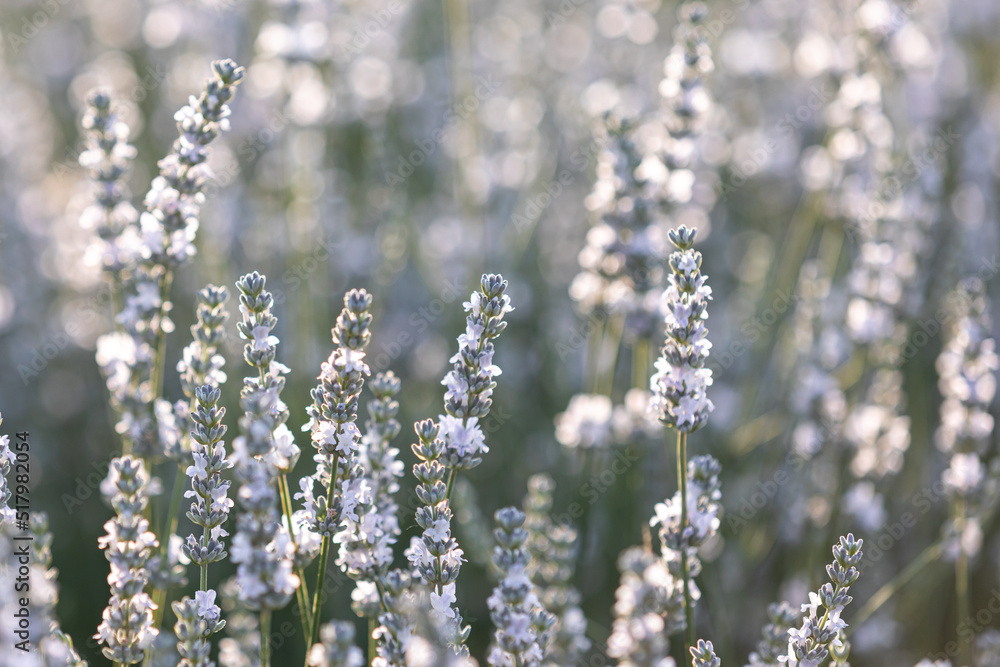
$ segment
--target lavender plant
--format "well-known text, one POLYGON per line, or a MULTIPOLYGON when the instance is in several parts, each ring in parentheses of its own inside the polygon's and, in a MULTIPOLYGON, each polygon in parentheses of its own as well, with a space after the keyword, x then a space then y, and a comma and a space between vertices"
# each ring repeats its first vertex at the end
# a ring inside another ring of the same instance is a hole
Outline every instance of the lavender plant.
POLYGON ((496 667, 537 667, 541 665, 551 639, 551 631, 557 618, 547 611, 541 603, 533 586, 528 569, 530 558, 526 544, 530 533, 524 528, 525 516, 523 512, 512 507, 498 510, 495 515, 497 526, 495 532, 496 544, 493 561, 502 574, 501 580, 488 600, 491 618, 495 627, 494 640, 487 659, 489 665, 496 667))
POLYGON ((116 512, 116 517, 105 524, 107 535, 98 541, 111 565, 111 572, 108 578, 111 589, 111 598, 95 637, 104 645, 103 654, 118 665, 140 663, 159 632, 153 625, 154 602, 145 591, 149 578, 147 564, 153 551, 158 545, 155 535, 149 530, 149 521, 143 516, 148 503, 149 474, 142 460, 127 456, 113 460, 101 490, 116 512))
MULTIPOLYGON (((700 270, 702 255, 692 248, 697 231, 682 226, 668 233, 677 250, 668 258, 672 271, 663 295, 666 329, 666 340, 655 366, 657 371, 649 381, 652 393, 651 406, 663 423, 677 430, 677 473, 679 489, 676 497, 657 514, 665 529, 661 534, 664 549, 673 554, 667 558, 678 565, 683 589, 686 628, 685 635, 685 655, 695 640, 693 607, 694 601, 690 581, 690 557, 693 551, 719 524, 712 511, 702 513, 697 505, 691 508, 690 501, 695 498, 688 490, 690 472, 687 459, 687 435, 705 424, 714 405, 707 395, 707 388, 712 382, 712 371, 704 366, 711 346, 704 323, 708 316, 707 303, 712 299, 712 292, 700 270), (695 526, 691 521, 696 518, 709 521, 695 526), (695 518, 691 516, 693 508, 697 513, 695 518)), ((694 470, 704 469, 707 481, 718 475, 717 462, 705 461, 694 470)), ((709 481, 708 496, 719 493, 709 481)))
POLYGON ((239 325, 240 335, 248 341, 244 347, 244 359, 258 374, 245 378, 240 402, 245 412, 239 423, 241 435, 233 441, 235 469, 240 486, 238 495, 241 507, 232 546, 232 560, 238 564, 239 598, 251 609, 258 611, 260 616, 260 664, 265 667, 270 664, 270 623, 272 611, 285 606, 300 584, 300 579, 293 571, 294 544, 288 531, 279 521, 278 475, 281 463, 296 456, 281 448, 279 429, 288 417, 288 409, 279 397, 287 368, 274 360, 278 339, 270 334, 277 320, 271 312, 273 297, 265 288, 266 278, 255 272, 243 276, 237 284, 240 291, 240 308, 243 318, 239 325))

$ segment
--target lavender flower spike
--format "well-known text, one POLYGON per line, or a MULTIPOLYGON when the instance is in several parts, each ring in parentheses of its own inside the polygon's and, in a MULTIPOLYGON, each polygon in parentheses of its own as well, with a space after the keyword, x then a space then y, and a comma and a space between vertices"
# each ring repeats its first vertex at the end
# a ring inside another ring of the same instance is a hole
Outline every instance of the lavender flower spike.
POLYGON ((670 240, 678 249, 670 255, 669 262, 672 272, 662 298, 665 317, 666 340, 659 359, 655 362, 656 372, 650 382, 652 394, 651 405, 665 424, 685 433, 693 432, 705 424, 714 406, 705 393, 712 382, 712 371, 704 366, 711 346, 704 323, 708 316, 707 305, 712 298, 712 292, 700 270, 702 254, 692 249, 696 231, 682 226, 668 233, 670 240))
POLYGON ((145 591, 149 576, 146 565, 153 551, 158 545, 155 535, 149 530, 149 522, 142 516, 148 502, 149 475, 142 460, 127 456, 112 460, 107 479, 102 484, 102 492, 109 500, 118 515, 104 525, 108 535, 100 539, 99 543, 111 564, 111 572, 108 578, 112 594, 95 638, 106 645, 102 652, 108 659, 118 663, 129 664, 141 662, 159 632, 153 625, 153 612, 155 605, 145 591))
POLYGON ((834 561, 826 568, 831 581, 821 586, 818 593, 809 593, 810 603, 802 605, 802 611, 808 612, 800 628, 790 630, 787 655, 779 656, 778 663, 792 667, 819 667, 832 651, 839 650, 843 642, 843 630, 848 626, 841 618, 842 610, 853 600, 847 591, 860 575, 857 565, 861 562, 863 540, 857 540, 850 533, 833 547, 834 561))

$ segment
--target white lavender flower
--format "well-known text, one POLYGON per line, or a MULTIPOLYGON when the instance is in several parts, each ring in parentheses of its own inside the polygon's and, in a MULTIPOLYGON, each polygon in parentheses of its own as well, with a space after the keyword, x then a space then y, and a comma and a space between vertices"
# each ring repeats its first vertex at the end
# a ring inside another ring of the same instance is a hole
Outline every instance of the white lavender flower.
POLYGON ((556 439, 564 446, 571 449, 602 449, 611 445, 613 437, 612 426, 613 404, 609 397, 596 394, 577 394, 572 397, 566 411, 557 415, 555 422, 556 426, 556 439))
POLYGON ((936 434, 938 447, 950 454, 949 467, 942 473, 942 480, 953 507, 953 515, 945 525, 945 534, 950 536, 948 554, 954 557, 958 551, 967 556, 974 556, 981 548, 983 518, 994 509, 1000 497, 1000 471, 995 463, 991 468, 983 458, 989 446, 994 424, 990 409, 996 390, 996 370, 1000 365, 991 333, 991 320, 982 283, 976 278, 962 284, 952 296, 958 311, 950 336, 938 359, 939 385, 943 398, 941 409, 941 424, 936 434))
POLYGON ((234 465, 227 457, 223 437, 227 428, 222 422, 226 409, 218 404, 222 392, 216 387, 207 384, 197 388, 195 397, 198 408, 190 414, 194 426, 191 436, 196 444, 192 455, 193 463, 184 471, 190 479, 190 490, 185 492, 185 497, 194 498, 187 516, 196 525, 202 527, 202 535, 196 537, 193 533, 188 536, 184 546, 184 552, 194 564, 202 568, 202 586, 204 586, 208 564, 221 560, 227 556, 222 538, 229 534, 223 527, 235 502, 227 497, 231 482, 222 479, 222 472, 234 465))
POLYGON ((280 427, 288 417, 288 410, 280 398, 286 368, 274 361, 278 339, 270 334, 277 320, 271 313, 273 298, 265 288, 266 279, 255 272, 243 276, 238 283, 243 318, 238 327, 242 337, 248 341, 244 348, 244 358, 257 372, 257 377, 245 377, 241 400, 245 413, 239 421, 241 434, 233 443, 236 476, 241 486, 238 495, 241 508, 231 549, 232 559, 238 565, 239 597, 249 608, 264 611, 283 607, 299 585, 299 578, 292 572, 295 549, 287 529, 280 523, 276 482, 279 472, 276 442, 280 427))
POLYGON ((221 610, 215 603, 215 591, 197 591, 193 600, 187 596, 171 604, 177 619, 174 628, 177 639, 177 649, 181 659, 177 667, 213 667, 214 663, 210 659, 211 645, 207 638, 221 630, 227 623, 221 619, 221 610))
POLYGON ((364 660, 361 650, 354 645, 355 630, 353 625, 347 622, 333 621, 319 629, 321 642, 313 645, 309 651, 306 662, 309 667, 362 667, 364 660))
POLYGON ((782 602, 769 605, 767 612, 769 623, 764 626, 762 639, 757 645, 757 650, 750 654, 748 664, 744 667, 776 667, 779 657, 786 654, 788 646, 789 632, 792 628, 796 627, 799 621, 799 613, 789 604, 782 602))
POLYGON ((698 456, 688 462, 687 525, 681 530, 681 495, 679 491, 670 499, 655 506, 655 515, 649 523, 660 537, 667 562, 679 560, 679 553, 686 550, 691 558, 695 558, 696 550, 718 531, 720 523, 719 515, 721 510, 721 488, 719 480, 721 465, 712 456, 698 456))
POLYGON ((149 523, 143 516, 148 500, 149 475, 142 461, 128 456, 112 460, 107 478, 102 485, 102 491, 118 515, 104 525, 108 535, 98 540, 112 567, 108 578, 112 595, 95 638, 105 645, 103 653, 109 660, 125 664, 140 663, 159 632, 153 625, 154 603, 145 591, 149 576, 146 566, 153 551, 158 545, 155 535, 149 529, 149 523))
POLYGON ((181 359, 177 365, 177 370, 180 375, 182 391, 189 400, 193 401, 198 388, 204 385, 222 386, 228 378, 222 368, 226 360, 218 351, 226 336, 224 325, 228 317, 225 305, 229 297, 228 290, 223 286, 217 286, 209 284, 197 293, 198 303, 196 312, 197 322, 191 326, 192 342, 184 348, 181 359))
POLYGON ((669 636, 685 627, 682 583, 671 574, 665 561, 640 547, 633 547, 620 554, 617 567, 621 573, 620 585, 616 591, 615 618, 607 645, 609 657, 617 659, 619 667, 675 667, 675 661, 669 657, 669 636))
POLYGON ((411 596, 412 579, 407 572, 395 569, 388 572, 380 581, 382 610, 378 617, 379 624, 374 631, 373 636, 376 641, 376 656, 372 660, 372 667, 408 667, 406 653, 412 640, 414 623, 407 616, 407 598, 411 596))
POLYGON ((598 159, 597 179, 585 204, 599 219, 588 232, 585 246, 578 255, 581 271, 570 286, 570 294, 585 315, 606 311, 623 317, 628 340, 649 339, 655 335, 659 310, 658 297, 663 283, 665 242, 657 214, 663 203, 662 185, 650 176, 665 169, 651 170, 648 162, 656 160, 655 156, 645 155, 634 140, 635 122, 609 115, 605 117, 598 139, 605 146, 598 159))
MULTIPOLYGON (((5 434, 0 434, 0 525, 10 526, 14 525, 15 517, 15 511, 7 505, 12 495, 8 483, 7 478, 16 460, 15 453, 10 449, 9 437, 5 434)), ((2 414, 0 414, 0 426, 3 422, 2 414)))
POLYGON ((721 667, 721 660, 716 656, 712 642, 699 639, 696 647, 691 647, 690 651, 692 656, 692 667, 721 667))
POLYGON ((187 262, 195 253, 193 241, 199 223, 198 218, 204 198, 203 189, 208 177, 208 146, 221 132, 229 129, 230 110, 227 103, 234 97, 236 87, 244 78, 244 70, 230 59, 212 62, 215 77, 206 81, 204 90, 198 98, 191 97, 188 105, 181 108, 174 116, 180 134, 169 154, 158 162, 160 173, 152 182, 144 203, 146 208, 139 221, 144 244, 143 255, 150 267, 159 266, 165 269, 173 269, 187 262))
POLYGON ((416 509, 416 521, 422 532, 421 537, 414 536, 405 554, 419 579, 433 587, 430 599, 433 611, 453 628, 454 643, 463 644, 472 628, 461 628, 462 618, 456 607, 456 581, 460 571, 464 553, 451 533, 452 514, 446 481, 449 469, 441 462, 447 454, 445 441, 440 436, 440 427, 429 419, 413 425, 419 440, 411 447, 419 462, 412 467, 418 485, 415 491, 421 506, 416 509))
POLYGON ((982 632, 975 640, 975 663, 976 667, 1000 667, 1000 631, 990 628, 982 632))
POLYGON ((549 516, 552 507, 555 484, 551 477, 544 475, 535 475, 529 478, 527 495, 524 502, 525 520, 524 528, 529 532, 526 546, 531 557, 528 566, 528 571, 544 607, 555 619, 551 641, 544 663, 545 667, 571 667, 580 663, 592 643, 586 636, 587 620, 580 606, 581 596, 573 584, 578 548, 578 532, 569 525, 555 524, 549 516))
POLYGON ((528 572, 530 557, 526 545, 529 535, 524 526, 525 514, 512 506, 496 511, 495 516, 497 527, 494 534, 497 542, 494 552, 493 562, 502 574, 502 578, 487 601, 495 628, 494 640, 487 657, 487 663, 495 667, 539 667, 546 653, 551 636, 551 630, 556 621, 555 617, 542 606, 528 572))
POLYGON ((441 437, 445 443, 446 453, 445 464, 453 470, 470 469, 480 464, 482 455, 489 451, 479 421, 489 413, 492 402, 491 397, 496 384, 494 378, 501 374, 501 369, 493 363, 494 351, 493 341, 503 332, 507 325, 503 317, 513 309, 506 293, 507 283, 500 275, 484 274, 481 281, 481 291, 473 292, 468 302, 462 304, 467 314, 466 331, 458 337, 459 351, 450 360, 454 367, 441 382, 446 388, 444 400, 446 414, 439 417, 441 437))
POLYGON ((359 398, 364 384, 364 377, 371 372, 365 360, 365 351, 370 341, 371 308, 372 298, 365 290, 350 290, 344 297, 344 305, 332 331, 332 340, 337 346, 321 367, 318 386, 312 390, 313 405, 308 408, 310 420, 304 428, 311 431, 312 444, 318 450, 314 457, 316 472, 300 481, 301 492, 295 496, 303 500, 307 528, 320 536, 319 571, 312 607, 311 644, 319 640, 319 623, 330 544, 332 540, 347 541, 360 521, 359 508, 372 503, 371 490, 357 455, 362 436, 356 424, 359 398), (318 482, 322 495, 315 497, 315 487, 318 482))
POLYGON ((364 376, 371 373, 365 359, 365 351, 370 340, 371 296, 363 290, 352 290, 344 296, 344 306, 332 331, 333 342, 338 345, 322 365, 318 386, 312 390, 313 405, 308 408, 310 419, 306 427, 311 433, 312 444, 318 452, 314 457, 317 467, 316 473, 301 480, 301 492, 295 496, 303 500, 311 529, 327 540, 342 530, 344 519, 358 520, 357 508, 361 498, 358 492, 367 492, 358 458, 358 451, 362 436, 356 424, 359 398, 364 384, 364 376), (314 495, 317 482, 322 492, 318 497, 314 495))
POLYGON ((128 143, 130 129, 112 109, 112 101, 107 91, 95 90, 88 95, 86 112, 81 122, 85 135, 85 148, 80 154, 79 163, 89 170, 95 185, 94 202, 82 212, 80 222, 85 229, 94 229, 99 240, 101 266, 111 281, 113 293, 117 297, 121 288, 122 272, 132 268, 139 258, 137 226, 138 213, 131 203, 127 180, 137 150, 128 143))
POLYGON ((847 591, 860 575, 857 567, 863 555, 862 548, 863 540, 855 540, 853 534, 849 534, 833 547, 834 560, 826 569, 831 582, 822 585, 818 592, 809 594, 810 602, 802 605, 802 611, 807 613, 800 627, 791 629, 788 634, 788 653, 778 658, 779 664, 786 664, 790 667, 818 667, 834 651, 842 650, 844 642, 843 630, 848 626, 841 618, 842 610, 853 600, 847 591))
POLYGON ((399 379, 391 372, 377 374, 369 385, 376 398, 368 403, 369 417, 359 451, 359 459, 368 493, 364 503, 357 508, 358 521, 349 520, 346 533, 340 539, 340 550, 337 564, 350 576, 360 581, 375 582, 385 575, 393 559, 392 549, 400 533, 397 514, 398 510, 394 495, 399 489, 398 478, 403 475, 404 464, 397 459, 400 450, 389 445, 400 431, 400 424, 395 418, 400 405, 394 398, 401 386, 399 379))
POLYGON ((178 414, 183 418, 187 413, 153 405, 162 388, 163 337, 174 329, 168 314, 172 306, 169 297, 174 271, 189 260, 194 253, 194 241, 207 173, 207 147, 228 125, 229 109, 227 105, 244 73, 233 61, 227 60, 213 62, 214 77, 208 80, 201 95, 177 113, 179 135, 170 154, 158 162, 160 173, 153 181, 145 200, 146 210, 139 218, 138 258, 123 278, 123 301, 115 319, 121 330, 98 341, 98 361, 107 379, 113 405, 121 415, 116 429, 124 438, 125 451, 147 458, 163 455, 163 436, 168 442, 178 440, 185 430, 170 421, 178 414), (158 417, 167 417, 166 432, 158 425, 158 417))
POLYGON ((971 280, 962 285, 951 297, 960 310, 952 332, 937 361, 939 388, 944 399, 941 408, 941 425, 936 434, 937 446, 945 452, 983 452, 988 443, 988 436, 993 432, 994 422, 989 409, 996 392, 996 370, 1000 367, 995 342, 991 335, 991 322, 981 281, 971 280))
POLYGON ((682 226, 669 233, 670 241, 679 249, 670 255, 669 263, 673 271, 668 280, 668 286, 663 294, 667 338, 655 366, 657 370, 649 383, 652 393, 651 406, 664 423, 684 433, 693 432, 705 424, 714 405, 705 392, 712 382, 712 371, 704 366, 711 346, 704 323, 708 316, 707 303, 712 297, 711 289, 706 283, 706 277, 700 272, 701 254, 692 249, 696 231, 682 226))

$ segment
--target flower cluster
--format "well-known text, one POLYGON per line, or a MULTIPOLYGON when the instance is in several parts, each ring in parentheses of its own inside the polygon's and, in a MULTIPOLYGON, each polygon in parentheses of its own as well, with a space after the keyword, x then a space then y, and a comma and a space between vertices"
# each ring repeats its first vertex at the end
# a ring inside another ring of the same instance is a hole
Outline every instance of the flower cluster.
POLYGON ((471 628, 461 628, 462 617, 454 605, 456 598, 456 581, 461 568, 464 553, 451 533, 452 514, 446 481, 448 469, 441 461, 446 455, 446 443, 439 437, 440 427, 429 419, 414 424, 418 440, 411 448, 419 461, 412 469, 418 484, 415 491, 421 506, 416 509, 416 521, 422 532, 421 537, 414 536, 405 554, 420 579, 435 588, 429 595, 434 612, 452 625, 458 643, 464 642, 471 628))
POLYGON ((708 316, 707 305, 712 296, 711 288, 706 284, 706 277, 700 272, 701 254, 692 248, 696 231, 682 226, 669 233, 670 240, 678 249, 668 258, 672 271, 663 295, 666 329, 666 340, 655 366, 657 370, 650 382, 652 394, 651 405, 664 423, 684 433, 693 432, 705 424, 715 405, 707 398, 706 389, 712 382, 712 371, 704 367, 711 346, 704 323, 708 316))
POLYGON ((320 628, 320 643, 315 644, 310 648, 307 659, 307 666, 312 667, 362 667, 364 661, 362 651, 354 645, 355 630, 351 623, 334 621, 320 628))
POLYGON ((303 499, 309 528, 327 540, 343 530, 346 537, 348 527, 344 521, 359 521, 358 507, 363 498, 371 498, 358 456, 362 435, 356 423, 359 399, 364 383, 364 377, 371 372, 365 360, 365 351, 370 340, 371 308, 372 297, 365 290, 352 290, 344 296, 344 305, 332 331, 332 338, 337 347, 322 365, 318 386, 312 390, 313 405, 308 408, 310 420, 306 427, 311 431, 312 444, 317 450, 314 459, 317 465, 316 472, 300 481, 301 492, 296 497, 303 499), (317 481, 322 491, 320 496, 314 496, 317 481))
POLYGON ((688 462, 687 524, 681 529, 681 495, 680 490, 670 499, 655 506, 655 515, 650 524, 660 536, 665 558, 671 562, 679 558, 678 553, 685 550, 691 554, 717 532, 720 524, 721 498, 721 488, 719 480, 722 465, 710 455, 696 457, 688 462))
POLYGON ((956 514, 945 527, 945 533, 954 536, 952 551, 957 547, 969 555, 977 554, 981 546, 983 514, 993 508, 1000 494, 1000 471, 984 462, 995 424, 989 409, 996 392, 996 372, 1000 364, 991 333, 992 324, 982 283, 976 278, 963 283, 953 296, 959 310, 950 336, 937 361, 940 388, 943 398, 941 409, 941 424, 936 435, 938 447, 950 454, 949 467, 941 474, 946 490, 956 507, 956 514))
POLYGON ((487 601, 495 628, 494 639, 486 661, 494 667, 539 667, 546 653, 556 618, 541 605, 529 575, 528 566, 530 558, 526 544, 530 533, 524 528, 525 514, 513 507, 499 509, 495 514, 497 528, 494 534, 497 542, 492 560, 503 576, 487 601))
POLYGON ((528 533, 527 548, 531 558, 528 564, 528 571, 544 607, 555 619, 551 642, 544 663, 547 667, 568 667, 579 664, 592 642, 586 637, 587 620, 580 606, 582 596, 572 583, 575 574, 579 535, 575 529, 565 524, 555 524, 549 516, 552 508, 555 485, 551 477, 541 474, 529 478, 527 495, 524 501, 525 522, 524 527, 528 533))
POLYGON ((843 649, 844 639, 843 631, 848 626, 841 618, 842 610, 853 600, 847 591, 861 574, 856 567, 861 561, 863 540, 856 540, 852 534, 847 534, 833 548, 834 561, 826 568, 831 582, 822 585, 817 593, 809 593, 810 603, 802 605, 802 612, 809 612, 798 629, 792 628, 788 634, 788 653, 778 658, 779 664, 786 664, 790 667, 818 667, 830 654, 843 649))
POLYGON ((757 645, 757 651, 750 653, 748 664, 744 667, 772 667, 778 663, 779 657, 786 654, 788 647, 788 632, 799 624, 799 613, 789 604, 782 602, 769 605, 767 612, 769 623, 763 627, 763 638, 757 645))
POLYGON ((121 273, 135 264, 140 255, 137 228, 138 213, 131 203, 127 180, 137 150, 128 143, 130 128, 113 110, 111 97, 107 91, 95 90, 88 95, 86 111, 81 122, 85 135, 85 148, 80 154, 79 163, 89 170, 95 185, 94 202, 82 212, 80 222, 83 227, 95 231, 100 243, 101 266, 111 281, 114 292, 121 290, 121 273))
MULTIPOLYGON (((203 189, 208 177, 208 146, 221 132, 229 129, 230 110, 227 103, 234 97, 236 87, 244 77, 244 70, 230 59, 212 62, 215 77, 207 80, 204 89, 198 98, 191 97, 189 103, 175 114, 179 136, 173 145, 171 153, 158 162, 160 173, 152 182, 144 203, 146 209, 139 221, 144 245, 143 258, 150 267, 158 266, 169 270, 186 263, 195 253, 193 242, 199 223, 198 217, 204 198, 203 189)), ((157 277, 155 269, 150 277, 157 277)))
MULTIPOLYGON (((13 525, 15 518, 15 511, 9 507, 8 503, 12 495, 8 483, 7 478, 16 460, 15 454, 10 447, 9 437, 5 434, 0 434, 0 522, 4 525, 13 525)), ((3 417, 0 413, 0 426, 3 422, 3 417)))
POLYGON ((678 22, 673 35, 673 47, 664 62, 664 78, 658 88, 663 101, 664 121, 671 136, 680 145, 671 145, 667 153, 667 165, 672 169, 678 166, 673 158, 686 158, 692 154, 694 148, 682 140, 690 138, 699 128, 699 124, 710 108, 711 102, 703 78, 714 70, 711 48, 708 42, 708 32, 703 24, 709 15, 708 8, 703 2, 689 1, 681 4, 678 9, 678 22))
POLYGON ((612 422, 613 404, 609 397, 597 394, 576 394, 571 399, 565 411, 556 416, 556 439, 564 446, 570 449, 602 449, 610 446, 613 440, 612 422))
POLYGON ((381 601, 383 610, 378 617, 379 624, 374 631, 373 636, 376 641, 376 656, 372 660, 372 667, 407 667, 406 652, 413 635, 412 629, 413 624, 407 615, 407 599, 413 595, 411 588, 413 582, 408 573, 395 569, 388 572, 379 583, 381 590, 381 601))
POLYGON ((149 577, 147 564, 153 551, 158 545, 155 535, 149 529, 149 521, 143 516, 148 502, 149 475, 142 460, 127 456, 114 459, 101 489, 118 515, 104 525, 108 535, 98 540, 112 567, 108 578, 112 594, 95 638, 105 645, 103 653, 109 660, 126 664, 141 662, 159 632, 153 625, 154 603, 145 591, 149 577))
POLYGON ((174 628, 177 639, 177 649, 181 659, 177 667, 212 667, 213 663, 210 659, 211 646, 208 640, 212 635, 218 632, 226 625, 226 621, 221 620, 221 610, 215 603, 216 591, 197 591, 194 600, 186 596, 171 605, 177 619, 174 628))
POLYGON ((245 378, 240 402, 245 412, 239 421, 241 435, 233 441, 236 476, 241 486, 238 496, 242 510, 237 518, 237 531, 232 544, 232 560, 239 565, 237 574, 241 599, 250 609, 265 610, 283 607, 299 585, 299 578, 292 572, 295 549, 288 530, 279 520, 276 481, 281 470, 294 465, 299 453, 285 424, 289 411, 280 398, 287 368, 275 361, 277 338, 270 334, 277 321, 271 313, 273 297, 265 288, 266 279, 255 272, 244 276, 238 282, 242 320, 238 325, 239 333, 247 342, 244 347, 244 357, 250 366, 257 370, 257 375, 245 378))
POLYGON ((394 398, 401 386, 399 379, 391 372, 377 374, 370 384, 374 399, 368 403, 369 417, 359 451, 359 459, 367 489, 367 494, 357 509, 358 521, 351 521, 341 542, 338 565, 353 578, 371 583, 383 577, 393 559, 392 548, 401 532, 398 522, 398 507, 394 497, 399 488, 398 478, 403 475, 404 464, 396 458, 400 451, 389 444, 400 432, 400 424, 395 418, 400 405, 394 398))
POLYGON ((180 375, 181 385, 184 395, 190 400, 194 400, 197 389, 203 385, 221 386, 228 378, 222 368, 226 361, 218 351, 226 336, 224 324, 228 317, 225 305, 229 297, 228 290, 223 286, 217 286, 209 284, 197 293, 196 323, 191 326, 192 342, 184 348, 176 369, 180 375))
POLYGON ((669 656, 668 637, 685 627, 682 583, 672 575, 663 559, 640 547, 633 547, 620 554, 617 567, 621 573, 620 585, 616 592, 612 633, 608 639, 608 656, 617 659, 619 667, 674 667, 675 663, 669 656))
POLYGON ((506 329, 505 315, 512 310, 509 297, 505 292, 508 283, 500 275, 484 274, 481 281, 481 291, 473 292, 469 301, 462 304, 467 312, 466 331, 458 337, 459 351, 450 360, 454 367, 441 382, 446 388, 444 400, 446 414, 439 416, 441 436, 445 443, 446 451, 445 463, 450 468, 457 470, 470 469, 480 464, 482 454, 488 452, 484 436, 478 422, 489 413, 492 402, 491 397, 496 384, 493 378, 501 374, 501 369, 493 363, 494 349, 493 341, 506 329))
POLYGON ((186 470, 191 486, 184 496, 194 499, 186 516, 196 525, 202 527, 202 535, 196 538, 194 534, 188 535, 183 551, 193 563, 205 570, 209 564, 224 559, 226 554, 222 538, 229 534, 223 527, 235 502, 227 497, 231 482, 222 479, 222 472, 234 465, 227 457, 223 438, 227 427, 221 423, 226 409, 218 405, 222 392, 216 387, 206 384, 196 390, 196 410, 190 414, 194 427, 191 436, 196 444, 192 454, 193 462, 186 470))
MULTIPOLYGON (((126 440, 126 449, 146 458, 163 454, 161 441, 174 442, 185 430, 176 424, 178 413, 182 420, 186 413, 172 410, 169 404, 154 405, 162 386, 162 337, 174 329, 168 315, 170 308, 169 295, 173 271, 195 254, 193 244, 207 171, 207 146, 228 124, 228 104, 245 72, 230 60, 213 62, 214 77, 208 80, 200 97, 181 109, 176 116, 179 134, 171 153, 159 162, 160 173, 153 181, 145 200, 146 211, 140 216, 135 240, 123 232, 121 246, 130 248, 128 261, 121 263, 123 299, 115 319, 119 330, 101 337, 98 343, 97 359, 106 378, 113 404, 121 415, 117 428, 126 440), (166 434, 158 424, 159 420, 165 420, 166 434)), ((88 153, 88 162, 94 162, 96 154, 88 153)), ((136 228, 131 224, 125 231, 136 228)))
POLYGON ((712 642, 699 639, 696 647, 691 647, 690 651, 692 656, 692 667, 721 667, 721 660, 716 656, 712 642))
POLYGON ((624 316, 629 339, 650 339, 654 336, 659 311, 658 296, 662 288, 665 243, 657 215, 662 205, 661 185, 653 177, 664 169, 653 156, 646 156, 635 140, 635 123, 608 115, 604 120, 601 140, 605 147, 598 158, 597 179, 586 204, 601 220, 587 232, 586 245, 578 256, 581 271, 570 286, 570 294, 585 315, 605 311, 624 316), (650 169, 651 162, 659 166, 658 170, 650 169))

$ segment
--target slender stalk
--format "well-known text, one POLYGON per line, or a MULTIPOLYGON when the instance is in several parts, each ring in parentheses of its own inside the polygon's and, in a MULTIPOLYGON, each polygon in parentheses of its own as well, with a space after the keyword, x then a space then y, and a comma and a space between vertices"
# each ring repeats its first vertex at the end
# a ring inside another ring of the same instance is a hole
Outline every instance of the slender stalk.
POLYGON ((871 597, 854 618, 847 632, 849 636, 854 629, 860 627, 890 599, 897 593, 929 564, 936 561, 941 557, 945 543, 940 540, 929 546, 891 580, 884 585, 871 597))
MULTIPOLYGON (((695 642, 693 604, 690 589, 690 580, 688 568, 688 555, 686 545, 681 554, 681 569, 683 584, 684 607, 686 624, 684 636, 684 656, 690 656, 690 648, 695 642)), ((687 455, 686 432, 678 431, 677 448, 677 459, 678 481, 681 499, 681 524, 680 529, 682 537, 681 542, 684 546, 684 535, 688 524, 687 507, 687 455)))
POLYGON ((368 664, 371 664, 375 657, 376 653, 376 644, 374 636, 374 632, 376 627, 374 618, 368 618, 368 664))
MULTIPOLYGON (((966 516, 965 500, 958 500, 956 504, 956 527, 959 538, 958 543, 959 550, 955 568, 955 581, 958 619, 959 624, 970 618, 969 579, 969 566, 968 555, 961 541, 961 537, 964 532, 966 516)), ((972 665, 971 646, 968 633, 959 633, 959 639, 961 659, 960 664, 965 665, 972 665)))
MULTIPOLYGON (((329 554, 331 537, 325 534, 322 540, 316 586, 313 599, 311 618, 309 625, 308 643, 307 647, 313 645, 318 641, 323 591, 329 554)), ((330 481, 327 491, 327 507, 332 506, 337 479, 338 465, 338 455, 331 455, 330 481)))
MULTIPOLYGON (((311 622, 308 589, 303 569, 296 563, 293 570, 300 580, 300 584, 296 590, 296 597, 303 626, 303 633, 309 632, 311 622)), ((286 474, 282 473, 278 478, 279 492, 282 510, 288 524, 290 537, 297 553, 298 549, 297 539, 292 518, 293 512, 290 493, 286 474)))
MULTIPOLYGON (((166 349, 166 337, 161 327, 157 326, 155 334, 153 348, 156 352, 153 366, 150 373, 150 387, 154 393, 152 401, 162 395, 166 349)), ((172 282, 172 273, 168 268, 160 278, 160 298, 161 304, 157 318, 161 324, 166 315, 165 306, 170 294, 172 282)))
MULTIPOLYGON (((160 550, 161 562, 166 562, 168 556, 170 537, 175 534, 179 523, 179 514, 186 478, 183 467, 179 466, 174 482, 172 494, 163 529, 160 535, 160 550)), ((153 628, 159 628, 164 617, 168 590, 156 588, 153 593, 153 600, 156 605, 154 612, 153 628)))
POLYGON ((270 655, 271 651, 270 644, 271 610, 267 609, 263 609, 260 613, 260 667, 270 667, 270 655))

